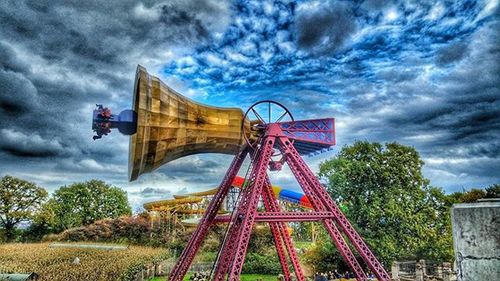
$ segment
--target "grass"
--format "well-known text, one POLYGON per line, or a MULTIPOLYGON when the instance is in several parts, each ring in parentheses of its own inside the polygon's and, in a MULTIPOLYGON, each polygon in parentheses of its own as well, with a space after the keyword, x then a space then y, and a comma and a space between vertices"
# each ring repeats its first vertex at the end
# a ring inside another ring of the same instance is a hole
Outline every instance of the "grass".
POLYGON ((294 241, 294 244, 296 248, 301 249, 308 249, 313 246, 313 243, 309 241, 294 241))
POLYGON ((277 276, 273 275, 269 275, 253 274, 244 274, 240 276, 240 279, 243 281, 254 281, 258 279, 262 279, 262 281, 275 281, 277 280, 277 276))

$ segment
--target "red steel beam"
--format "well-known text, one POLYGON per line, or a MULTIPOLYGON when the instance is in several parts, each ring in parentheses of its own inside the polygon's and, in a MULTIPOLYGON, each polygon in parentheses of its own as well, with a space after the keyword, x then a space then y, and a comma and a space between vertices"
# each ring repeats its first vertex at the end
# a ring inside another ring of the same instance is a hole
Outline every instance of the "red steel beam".
POLYGON ((183 250, 176 264, 170 273, 169 278, 170 281, 182 281, 192 262, 195 256, 206 236, 221 205, 228 192, 235 177, 249 151, 249 147, 245 147, 234 159, 219 188, 213 199, 211 200, 207 209, 196 229, 186 246, 183 250))
POLYGON ((380 281, 389 281, 389 276, 358 233, 354 229, 294 147, 289 138, 285 136, 278 124, 269 124, 266 130, 266 135, 261 140, 261 144, 252 155, 252 168, 247 187, 243 189, 237 206, 232 216, 217 216, 217 212, 227 194, 231 184, 249 150, 246 148, 236 156, 219 189, 181 255, 177 263, 170 274, 169 280, 178 281, 182 280, 199 248, 206 236, 212 224, 230 222, 227 237, 223 243, 219 256, 215 264, 213 280, 239 280, 252 228, 255 222, 268 222, 271 228, 282 267, 287 281, 291 278, 286 258, 285 247, 292 262, 298 281, 304 280, 303 273, 289 234, 285 222, 321 221, 340 252, 350 267, 356 274, 357 280, 367 280, 366 275, 344 239, 337 225, 339 226, 366 263, 380 281), (314 210, 313 212, 281 212, 277 200, 273 195, 267 174, 268 165, 275 145, 279 148, 291 170, 305 193, 308 197, 314 210), (261 195, 267 212, 258 213, 257 208, 261 195))
MULTIPOLYGON (((287 156, 286 161, 292 172, 313 206, 314 210, 318 211, 323 211, 327 210, 327 206, 325 206, 324 201, 317 197, 315 189, 309 185, 311 180, 310 175, 302 171, 301 167, 295 160, 298 158, 302 159, 296 149, 288 138, 283 136, 278 139, 279 148, 283 154, 287 156)), ((367 276, 346 242, 338 228, 336 226, 332 219, 323 220, 323 224, 345 261, 354 272, 357 280, 362 281, 368 280, 367 276)))
MULTIPOLYGON (((279 259, 282 269, 284 275, 285 281, 291 281, 291 276, 290 271, 286 257, 286 255, 283 243, 283 238, 281 231, 282 231, 281 226, 282 223, 271 222, 269 225, 272 234, 279 259)), ((262 195, 263 202, 266 210, 269 211, 273 211, 274 207, 270 201, 270 200, 265 191, 262 195)))
POLYGON ((241 233, 235 247, 235 251, 234 260, 231 267, 228 272, 228 280, 233 281, 240 281, 240 275, 244 261, 255 217, 256 217, 259 200, 262 193, 262 188, 266 185, 267 173, 269 162, 274 151, 275 138, 271 136, 266 136, 263 140, 260 149, 258 160, 254 168, 254 173, 250 178, 249 185, 247 188, 251 190, 252 195, 248 197, 247 205, 242 210, 244 213, 241 219, 241 233))
MULTIPOLYGON (((258 213, 254 220, 256 222, 301 222, 320 221, 326 219, 333 219, 335 215, 331 212, 262 212, 258 213)), ((213 223, 228 223, 232 218, 228 215, 219 215, 214 219, 213 223)))
MULTIPOLYGON (((297 254, 288 230, 286 222, 281 222, 277 224, 279 229, 279 233, 284 243, 286 248, 294 270, 296 279, 298 281, 304 281, 305 279, 297 254)), ((266 176, 266 183, 267 187, 264 187, 263 193, 262 195, 264 204, 267 200, 269 207, 268 211, 281 212, 281 209, 275 196, 268 176, 266 176)), ((271 225, 272 223, 268 223, 271 225)))
MULTIPOLYGON (((333 212, 335 216, 334 220, 341 228, 370 269, 376 276, 379 281, 387 281, 391 279, 389 275, 361 237, 355 230, 354 228, 341 211, 313 173, 290 142, 287 137, 281 137, 278 142, 285 146, 287 154, 287 162, 291 168, 292 172, 299 181, 305 180, 304 184, 301 184, 302 188, 310 190, 309 195, 307 191, 306 194, 309 197, 319 198, 326 208, 326 210, 333 212)), ((357 275, 358 280, 362 279, 366 280, 366 275, 363 271, 350 267, 357 273, 360 271, 357 275)))

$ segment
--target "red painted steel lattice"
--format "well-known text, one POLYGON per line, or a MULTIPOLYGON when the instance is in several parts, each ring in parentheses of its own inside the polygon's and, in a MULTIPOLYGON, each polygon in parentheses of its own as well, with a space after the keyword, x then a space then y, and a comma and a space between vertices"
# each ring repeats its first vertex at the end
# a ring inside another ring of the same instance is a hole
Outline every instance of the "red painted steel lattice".
MULTIPOLYGON (((242 269, 253 225, 257 222, 265 222, 269 223, 276 247, 279 260, 286 280, 291 280, 292 273, 289 266, 289 259, 297 280, 301 281, 305 279, 298 257, 287 229, 286 222, 291 221, 321 221, 346 262, 356 275, 357 280, 367 280, 366 274, 345 240, 342 234, 346 236, 364 262, 380 281, 389 281, 390 277, 362 239, 305 163, 289 137, 317 138, 321 142, 325 141, 324 132, 333 133, 333 119, 315 120, 304 123, 297 121, 284 126, 280 123, 267 124, 264 135, 252 153, 251 170, 247 185, 242 191, 236 208, 231 216, 217 216, 217 212, 229 190, 232 182, 249 151, 248 147, 243 149, 234 159, 217 192, 170 274, 169 281, 181 281, 188 270, 195 256, 212 225, 216 223, 229 223, 227 234, 222 246, 211 277, 214 280, 238 280, 242 269), (278 148, 304 192, 309 199, 314 211, 310 212, 282 212, 274 195, 267 173, 274 148, 278 148), (295 129, 300 127, 307 128, 308 135, 296 135, 295 129), (266 211, 261 213, 256 210, 261 199, 266 211), (318 130, 320 134, 315 134, 313 130, 318 130)), ((335 141, 332 135, 327 141, 335 141)))

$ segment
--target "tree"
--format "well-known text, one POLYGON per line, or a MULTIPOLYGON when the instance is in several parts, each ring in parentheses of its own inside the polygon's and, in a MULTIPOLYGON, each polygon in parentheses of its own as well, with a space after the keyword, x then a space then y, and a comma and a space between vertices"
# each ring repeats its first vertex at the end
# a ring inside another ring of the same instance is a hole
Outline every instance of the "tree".
POLYGON ((500 184, 495 184, 490 186, 483 190, 484 189, 473 188, 467 191, 459 192, 455 192, 449 195, 450 199, 453 203, 471 203, 475 202, 480 199, 487 198, 500 198, 500 184))
POLYGON ((48 195, 47 191, 34 183, 6 175, 0 181, 0 225, 4 230, 8 241, 13 239, 15 235, 14 232, 16 226, 22 221, 30 220, 35 212, 38 210, 47 197, 48 195))
POLYGON ((434 260, 449 260, 453 257, 449 208, 446 200, 446 196, 441 189, 429 186, 429 181, 423 177, 421 169, 423 162, 415 148, 394 143, 389 143, 384 146, 378 143, 357 142, 351 146, 343 147, 335 158, 322 163, 320 167, 320 177, 327 182, 327 189, 334 200, 345 205, 346 215, 376 254, 387 266, 394 260, 413 258, 430 258, 434 260))
POLYGON ((24 241, 40 241, 44 235, 54 232, 56 223, 54 209, 54 205, 55 201, 52 199, 50 199, 42 205, 33 216, 32 221, 30 225, 26 230, 23 235, 24 241))
POLYGON ((500 198, 500 184, 494 184, 486 188, 486 198, 500 198))
POLYGON ((473 188, 471 190, 463 192, 460 197, 460 203, 471 203, 475 202, 479 199, 485 198, 486 196, 486 191, 482 189, 473 188))
POLYGON ((131 215, 131 208, 128 203, 126 192, 117 187, 110 186, 102 181, 96 180, 91 181, 80 183, 75 183, 69 186, 64 186, 55 191, 53 197, 53 209, 55 217, 55 225, 57 230, 61 231, 73 227, 90 224, 98 220, 106 218, 115 218, 124 215, 131 215))

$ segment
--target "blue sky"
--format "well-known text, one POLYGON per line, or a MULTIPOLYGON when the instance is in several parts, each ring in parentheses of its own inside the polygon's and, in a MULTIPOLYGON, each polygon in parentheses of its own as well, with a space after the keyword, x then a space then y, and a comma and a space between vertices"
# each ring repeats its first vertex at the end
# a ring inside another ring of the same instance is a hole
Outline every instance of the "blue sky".
MULTIPOLYGON (((164 197, 183 189, 194 190, 218 184, 232 157, 219 155, 196 155, 178 160, 132 183, 127 182, 128 138, 115 133, 98 142, 92 142, 90 126, 91 111, 95 103, 104 103, 117 111, 130 107, 135 66, 139 63, 180 92, 197 101, 212 105, 240 107, 244 110, 255 101, 270 99, 283 103, 298 118, 336 117, 338 147, 331 152, 306 159, 315 171, 320 162, 333 156, 340 147, 361 140, 384 142, 395 141, 416 147, 425 162, 424 172, 433 185, 442 187, 449 192, 498 183, 500 166, 498 137, 500 125, 499 31, 498 0, 492 1, 138 1, 67 3, 60 1, 3 1, 0 5, 0 83, 2 87, 0 94, 0 174, 10 174, 34 181, 50 190, 75 181, 99 178, 126 189, 135 205, 149 198, 164 197)), ((295 187, 290 172, 273 175, 274 182, 290 188, 295 187)))

